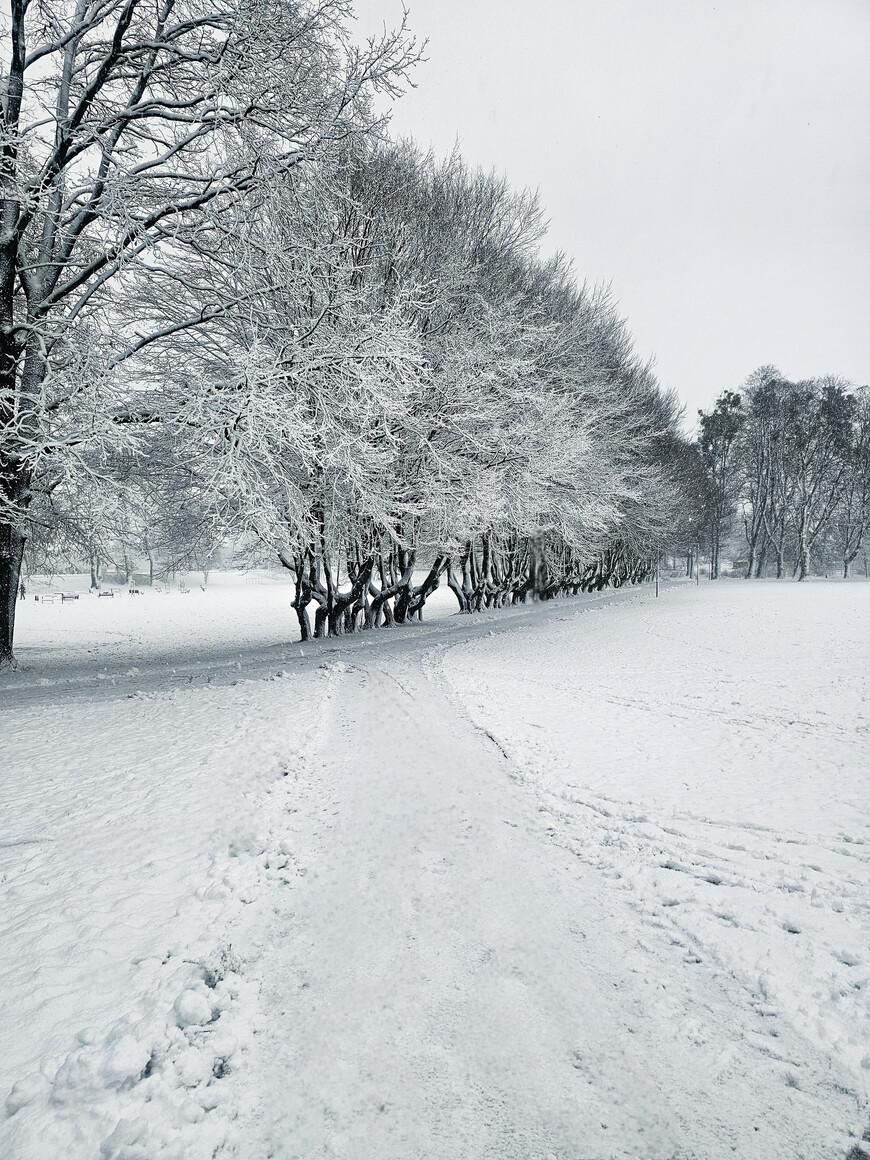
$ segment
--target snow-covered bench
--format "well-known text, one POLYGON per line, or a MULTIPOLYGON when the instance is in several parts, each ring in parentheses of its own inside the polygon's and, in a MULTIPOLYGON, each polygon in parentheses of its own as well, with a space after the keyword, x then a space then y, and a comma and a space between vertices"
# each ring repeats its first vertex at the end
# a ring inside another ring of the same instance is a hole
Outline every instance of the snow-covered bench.
POLYGON ((60 594, 62 603, 67 601, 78 600, 80 594, 76 593, 65 592, 60 594))

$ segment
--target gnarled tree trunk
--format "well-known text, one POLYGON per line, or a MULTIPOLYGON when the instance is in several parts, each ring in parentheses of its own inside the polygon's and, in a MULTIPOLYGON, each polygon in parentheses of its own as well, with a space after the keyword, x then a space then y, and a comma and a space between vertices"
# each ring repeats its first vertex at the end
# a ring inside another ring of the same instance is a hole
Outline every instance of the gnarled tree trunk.
POLYGON ((14 663, 13 644, 16 607, 25 542, 25 537, 11 524, 0 525, 0 665, 14 663))

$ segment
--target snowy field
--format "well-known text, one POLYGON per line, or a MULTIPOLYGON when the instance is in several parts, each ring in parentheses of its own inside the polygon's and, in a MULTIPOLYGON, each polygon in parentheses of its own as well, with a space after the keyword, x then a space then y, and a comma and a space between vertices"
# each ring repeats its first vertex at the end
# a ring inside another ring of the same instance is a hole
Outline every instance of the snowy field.
POLYGON ((40 606, 20 605, 19 671, 0 680, 1 910, 0 1156, 14 1160, 309 1160, 514 1160, 783 1158, 861 1160, 870 1108, 870 584, 725 582, 624 591, 470 618, 453 617, 450 593, 437 593, 430 620, 412 629, 298 646, 288 585, 267 582, 40 606))
MULTIPOLYGON (((109 684, 127 676, 132 668, 152 681, 197 679, 201 674, 218 680, 219 672, 237 667, 240 652, 249 667, 254 658, 268 665, 289 655, 298 656, 298 649, 285 647, 299 640, 299 626, 292 602, 294 591, 288 576, 263 570, 246 573, 212 572, 204 586, 202 572, 178 577, 175 583, 141 587, 133 597, 124 586, 104 584, 102 591, 112 597, 89 591, 89 577, 83 574, 29 579, 26 599, 18 604, 16 623, 16 654, 24 671, 13 680, 0 672, 0 692, 30 684, 109 684), (78 600, 61 601, 64 593, 78 595, 78 600)), ((427 621, 454 614, 458 605, 446 586, 435 593, 424 610, 427 621)), ((310 610, 312 624, 315 605, 310 610)))

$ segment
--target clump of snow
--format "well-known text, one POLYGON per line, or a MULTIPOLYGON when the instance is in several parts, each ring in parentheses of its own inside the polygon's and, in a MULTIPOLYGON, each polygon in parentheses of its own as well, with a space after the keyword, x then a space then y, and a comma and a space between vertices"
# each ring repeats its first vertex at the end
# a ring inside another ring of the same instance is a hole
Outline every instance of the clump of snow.
POLYGON ((147 1047, 140 1043, 130 1034, 124 1034, 109 1050, 102 1065, 102 1075, 108 1084, 120 1084, 140 1077, 151 1059, 151 1053, 147 1047))
POLYGON ((131 1158, 210 1157, 215 1149, 229 1146, 233 1138, 232 1123, 245 1103, 244 1094, 230 1082, 238 1061, 249 1048, 257 989, 230 970, 206 988, 201 967, 187 963, 168 972, 157 991, 140 1004, 139 1017, 127 1014, 103 1036, 72 1049, 52 1074, 50 1060, 45 1070, 16 1084, 7 1101, 6 1135, 11 1156, 37 1160, 50 1139, 56 1155, 84 1160, 99 1148, 99 1155, 115 1160, 131 1158), (184 984, 170 1005, 163 996, 180 982, 184 984), (207 1126, 202 1126, 205 1115, 222 1109, 207 1126))
POLYGON ((179 1026, 183 1028, 193 1025, 202 1025, 210 1022, 213 1016, 213 1012, 211 1004, 204 994, 196 990, 188 989, 181 993, 175 1001, 174 1006, 175 1018, 179 1026))
POLYGON ((15 1083, 5 1101, 5 1109, 7 1116, 12 1116, 22 1108, 47 1094, 50 1084, 49 1080, 40 1072, 34 1072, 15 1083))

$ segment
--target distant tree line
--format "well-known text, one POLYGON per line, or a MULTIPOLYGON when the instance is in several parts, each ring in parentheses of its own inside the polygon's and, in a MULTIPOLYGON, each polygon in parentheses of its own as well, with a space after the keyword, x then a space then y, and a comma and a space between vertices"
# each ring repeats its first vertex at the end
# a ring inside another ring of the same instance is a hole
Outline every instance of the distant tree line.
POLYGON ((696 536, 703 479, 698 456, 679 430, 679 406, 633 353, 628 333, 606 292, 577 284, 565 259, 540 257, 544 220, 537 199, 452 157, 438 162, 409 143, 390 143, 373 108, 378 94, 397 94, 420 53, 403 26, 359 47, 353 39, 347 0, 208 0, 148 5, 136 0, 60 0, 48 8, 11 0, 0 102, 0 663, 12 659, 16 592, 26 544, 34 559, 83 557, 97 583, 101 562, 110 558, 129 575, 136 555, 201 562, 228 536, 280 561, 292 576, 301 635, 333 634, 417 617, 442 576, 466 611, 644 579, 661 551, 696 536))
POLYGON ((740 392, 724 391, 710 412, 701 412, 699 445, 708 476, 707 519, 712 578, 719 574, 723 544, 731 543, 735 554, 743 558, 745 576, 795 576, 800 579, 835 566, 846 578, 860 552, 866 552, 870 522, 870 389, 854 387, 834 376, 790 382, 773 366, 763 366, 750 375, 740 392))

